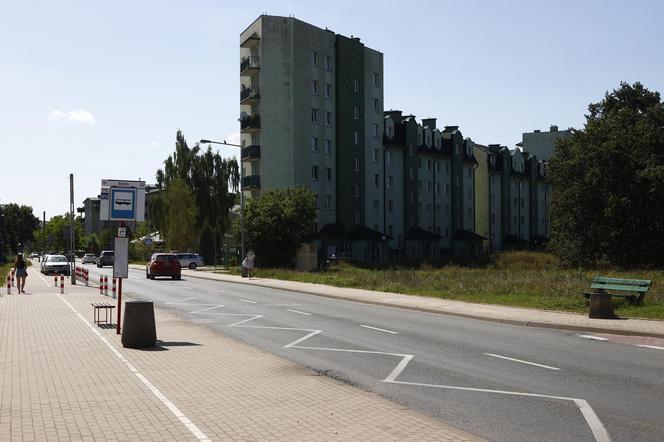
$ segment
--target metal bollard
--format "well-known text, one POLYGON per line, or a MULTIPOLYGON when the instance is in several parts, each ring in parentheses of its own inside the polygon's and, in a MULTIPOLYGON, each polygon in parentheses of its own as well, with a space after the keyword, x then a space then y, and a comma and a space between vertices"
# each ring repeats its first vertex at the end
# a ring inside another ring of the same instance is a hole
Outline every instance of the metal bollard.
POLYGON ((64 275, 61 275, 60 278, 60 293, 63 294, 64 294, 64 275))

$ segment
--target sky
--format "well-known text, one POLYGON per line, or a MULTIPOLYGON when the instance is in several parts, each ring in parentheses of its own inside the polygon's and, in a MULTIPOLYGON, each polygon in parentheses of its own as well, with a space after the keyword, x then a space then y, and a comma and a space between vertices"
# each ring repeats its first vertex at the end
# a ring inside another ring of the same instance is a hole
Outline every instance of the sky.
MULTIPOLYGON (((290 16, 344 35, 360 37, 364 44, 384 54, 384 109, 398 109, 420 118, 437 117, 439 126, 458 125, 464 136, 482 144, 499 143, 513 148, 523 133, 551 126, 582 128, 588 104, 602 100, 605 92, 618 88, 621 81, 641 82, 650 90, 664 91, 664 1, 610 1, 392 1, 336 0, 332 2, 291 1, 133 0, 0 0, 0 205, 13 202, 32 206, 37 217, 46 211, 46 219, 69 210, 69 174, 74 173, 76 208, 86 197, 99 195, 101 178, 154 181, 155 172, 174 148, 176 130, 182 130, 190 145, 202 138, 237 142, 239 129, 239 34, 261 14, 290 16)), ((238 149, 226 147, 219 150, 226 158, 238 155, 238 149)))

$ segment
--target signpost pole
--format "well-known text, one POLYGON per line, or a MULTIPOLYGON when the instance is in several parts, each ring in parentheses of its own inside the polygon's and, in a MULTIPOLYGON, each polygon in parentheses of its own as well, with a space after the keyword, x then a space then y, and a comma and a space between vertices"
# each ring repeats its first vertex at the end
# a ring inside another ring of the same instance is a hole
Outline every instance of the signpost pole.
POLYGON ((118 300, 117 315, 116 334, 120 334, 121 332, 121 326, 120 328, 121 321, 122 299, 122 278, 118 278, 118 300))
POLYGON ((70 266, 71 284, 74 285, 76 284, 75 269, 75 249, 74 216, 74 175, 70 173, 70 233, 69 237, 70 249, 71 262, 70 266))

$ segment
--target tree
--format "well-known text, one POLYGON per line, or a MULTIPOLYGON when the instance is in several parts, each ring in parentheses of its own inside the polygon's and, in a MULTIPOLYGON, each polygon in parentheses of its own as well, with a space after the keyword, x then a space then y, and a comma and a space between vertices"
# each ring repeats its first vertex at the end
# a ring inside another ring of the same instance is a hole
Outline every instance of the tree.
POLYGON ((205 262, 209 264, 215 262, 215 246, 221 243, 217 243, 215 237, 215 232, 211 226, 206 222, 203 226, 200 233, 199 244, 199 254, 203 257, 205 262))
POLYGON ((252 198, 245 201, 244 220, 245 239, 249 247, 255 251, 259 264, 266 266, 291 266, 297 249, 306 237, 310 237, 313 231, 313 225, 316 214, 314 193, 304 188, 289 188, 267 191, 258 198, 252 198))
POLYGON ((191 250, 197 246, 198 235, 196 225, 196 206, 194 197, 191 191, 184 181, 180 178, 176 178, 170 182, 166 192, 166 201, 168 208, 166 239, 168 246, 172 249, 182 251, 191 250))
POLYGON ((548 173, 553 189, 551 208, 551 249, 567 265, 588 265, 600 260, 619 265, 664 265, 664 166, 664 107, 658 92, 651 92, 640 84, 621 83, 620 88, 606 95, 601 102, 589 105, 584 130, 573 131, 571 138, 559 141, 555 154, 548 164, 548 173))
POLYGON ((39 218, 34 216, 32 207, 13 203, 0 205, 0 242, 6 247, 10 249, 12 253, 17 253, 19 248, 19 244, 25 245, 28 241, 33 241, 35 230, 40 224, 39 218))

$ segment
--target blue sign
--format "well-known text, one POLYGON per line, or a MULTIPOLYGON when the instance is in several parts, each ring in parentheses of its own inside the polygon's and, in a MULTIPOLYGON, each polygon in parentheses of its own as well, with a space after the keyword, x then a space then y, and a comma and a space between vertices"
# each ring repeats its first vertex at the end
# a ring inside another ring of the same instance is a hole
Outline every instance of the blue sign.
POLYGON ((136 207, 136 189, 132 188, 110 188, 110 220, 120 220, 133 221, 136 217, 135 211, 136 207))

